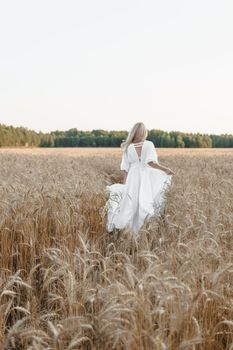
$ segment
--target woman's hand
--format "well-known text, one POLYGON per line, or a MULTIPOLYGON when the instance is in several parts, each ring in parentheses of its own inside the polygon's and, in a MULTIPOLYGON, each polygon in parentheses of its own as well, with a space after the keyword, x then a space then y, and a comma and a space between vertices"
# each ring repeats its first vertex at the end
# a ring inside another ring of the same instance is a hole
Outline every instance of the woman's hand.
POLYGON ((175 175, 175 174, 170 168, 166 168, 165 171, 166 174, 169 175, 175 175))
POLYGON ((175 175, 175 174, 171 169, 166 167, 162 165, 157 162, 156 162, 151 161, 147 163, 149 166, 155 169, 158 169, 163 171, 168 175, 175 175))

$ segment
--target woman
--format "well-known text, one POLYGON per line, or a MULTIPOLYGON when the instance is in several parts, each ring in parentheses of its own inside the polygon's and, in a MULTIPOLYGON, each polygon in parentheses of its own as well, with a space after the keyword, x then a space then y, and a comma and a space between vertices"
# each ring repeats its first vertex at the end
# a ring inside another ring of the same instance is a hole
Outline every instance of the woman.
POLYGON ((120 168, 124 173, 123 184, 117 183, 105 187, 110 196, 106 204, 107 210, 107 229, 109 233, 115 228, 119 229, 128 228, 137 233, 143 225, 146 218, 160 215, 164 207, 164 194, 171 182, 171 178, 174 173, 172 170, 158 163, 157 154, 153 142, 146 140, 148 133, 144 123, 140 122, 135 124, 129 133, 126 140, 122 142, 121 147, 123 151, 120 168))

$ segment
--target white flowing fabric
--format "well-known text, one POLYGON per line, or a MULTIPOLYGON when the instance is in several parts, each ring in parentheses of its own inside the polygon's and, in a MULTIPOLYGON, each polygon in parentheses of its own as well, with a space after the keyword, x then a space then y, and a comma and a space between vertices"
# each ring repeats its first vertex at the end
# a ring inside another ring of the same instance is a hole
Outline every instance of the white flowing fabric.
POLYGON ((146 218, 155 217, 159 216, 163 210, 165 205, 165 193, 171 183, 172 176, 167 174, 161 170, 153 168, 147 163, 151 161, 158 163, 157 153, 153 143, 149 140, 145 140, 142 145, 140 159, 133 143, 128 146, 127 150, 123 152, 120 167, 120 169, 128 172, 125 184, 116 183, 111 185, 106 186, 106 190, 109 195, 109 197, 106 203, 107 211, 107 229, 109 233, 115 228, 119 229, 128 228, 137 233, 143 225, 146 218))

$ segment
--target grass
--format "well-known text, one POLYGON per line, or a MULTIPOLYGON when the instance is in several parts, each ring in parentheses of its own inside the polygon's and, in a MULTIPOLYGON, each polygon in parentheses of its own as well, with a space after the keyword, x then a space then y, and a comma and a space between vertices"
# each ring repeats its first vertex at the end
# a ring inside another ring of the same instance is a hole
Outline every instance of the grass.
POLYGON ((0 298, 0 339, 1 349, 57 350, 86 349, 105 350, 109 349, 126 350, 146 349, 213 350, 233 349, 233 182, 232 177, 233 149, 184 150, 163 149, 158 150, 160 162, 166 164, 176 171, 167 199, 166 210, 162 219, 146 221, 137 238, 128 230, 117 231, 112 234, 106 232, 106 211, 104 206, 107 199, 104 189, 107 184, 122 181, 122 175, 119 169, 120 149, 1 149, 0 200, 0 257, 1 261, 0 298))

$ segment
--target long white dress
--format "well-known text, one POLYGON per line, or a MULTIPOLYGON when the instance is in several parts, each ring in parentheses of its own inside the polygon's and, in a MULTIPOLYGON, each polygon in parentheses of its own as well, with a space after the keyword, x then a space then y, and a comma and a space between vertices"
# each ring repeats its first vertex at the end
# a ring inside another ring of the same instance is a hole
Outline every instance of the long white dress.
POLYGON ((143 225, 146 218, 155 217, 159 216, 163 211, 165 204, 165 195, 166 191, 170 185, 172 176, 167 174, 163 171, 158 169, 153 168, 147 163, 152 161, 158 163, 158 157, 153 141, 145 140, 142 145, 140 158, 135 147, 135 144, 131 143, 128 147, 126 151, 123 151, 120 169, 128 172, 125 184, 117 183, 106 186, 106 192, 110 195, 106 203, 107 213, 107 231, 111 232, 114 228, 121 229, 127 228, 137 233, 143 225))

